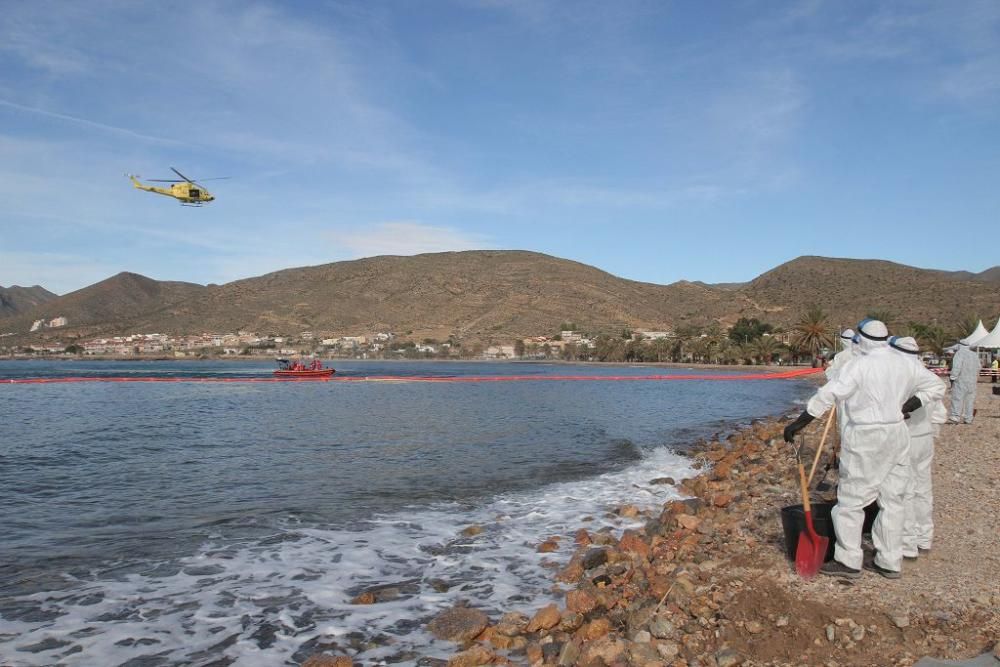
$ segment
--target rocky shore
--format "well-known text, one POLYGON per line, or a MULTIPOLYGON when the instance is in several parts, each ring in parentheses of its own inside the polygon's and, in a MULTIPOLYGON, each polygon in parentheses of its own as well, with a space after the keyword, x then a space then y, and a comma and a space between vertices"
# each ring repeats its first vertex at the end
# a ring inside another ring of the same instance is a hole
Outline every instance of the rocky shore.
MULTIPOLYGON (((615 510, 620 516, 645 518, 644 529, 591 531, 581 527, 574 535, 554 536, 537 547, 548 552, 569 539, 577 545, 570 559, 553 570, 553 589, 563 600, 526 615, 515 611, 491 616, 475 608, 475 600, 438 615, 427 628, 438 638, 456 642, 456 653, 446 663, 455 667, 492 664, 697 666, 710 667, 802 665, 912 665, 923 656, 960 659, 1000 650, 1000 539, 995 512, 1000 503, 1000 399, 992 400, 986 384, 981 385, 976 424, 944 427, 937 443, 935 464, 936 542, 930 555, 905 564, 902 579, 890 581, 870 572, 850 583, 823 577, 804 582, 786 557, 779 509, 800 502, 794 454, 781 439, 782 420, 761 421, 719 442, 701 443, 693 455, 701 475, 678 482, 689 498, 670 502, 651 513, 626 505, 615 510)), ((315 655, 304 663, 309 667, 350 666, 350 656, 315 655)), ((817 421, 806 433, 806 442, 814 448, 823 422, 817 421)), ((445 664, 445 660, 425 658, 418 664, 445 664)))

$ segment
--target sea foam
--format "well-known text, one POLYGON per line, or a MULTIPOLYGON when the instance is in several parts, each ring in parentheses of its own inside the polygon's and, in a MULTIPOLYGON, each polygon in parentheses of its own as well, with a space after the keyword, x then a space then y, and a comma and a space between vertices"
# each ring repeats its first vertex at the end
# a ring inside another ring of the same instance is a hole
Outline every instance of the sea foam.
POLYGON ((567 561, 574 548, 572 536, 579 527, 620 529, 640 525, 609 512, 625 502, 651 510, 680 495, 674 486, 648 483, 655 477, 685 478, 693 474, 689 460, 664 448, 645 452, 640 460, 625 469, 579 481, 551 484, 533 491, 498 495, 478 505, 447 503, 377 516, 350 529, 333 529, 289 517, 280 531, 252 542, 209 541, 194 554, 179 560, 131 565, 116 577, 100 572, 84 578, 68 578, 63 587, 12 599, 17 615, 0 618, 0 656, 10 665, 189 665, 230 664, 242 667, 293 665, 320 650, 348 654, 361 663, 412 664, 421 656, 448 657, 456 646, 434 639, 424 628, 435 614, 459 602, 483 609, 496 621, 501 609, 530 612, 559 597, 552 589, 554 567, 567 561), (366 588, 383 586, 397 589, 395 598, 368 605, 351 604, 351 599, 366 588), (537 544, 552 536, 561 536, 556 553, 537 553, 537 544), (483 531, 466 537, 462 528, 478 525, 483 531))

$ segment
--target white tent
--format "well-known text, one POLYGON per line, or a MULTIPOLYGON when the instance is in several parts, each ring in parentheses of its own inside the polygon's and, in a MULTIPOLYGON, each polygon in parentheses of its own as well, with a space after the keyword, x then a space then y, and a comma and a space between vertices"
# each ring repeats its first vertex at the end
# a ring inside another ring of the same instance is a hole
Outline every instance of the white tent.
POLYGON ((986 337, 989 333, 985 328, 981 320, 980 320, 975 330, 968 336, 960 341, 961 342, 972 347, 977 346, 977 341, 986 337))
POLYGON ((1000 348, 1000 320, 999 318, 997 324, 990 333, 983 337, 976 340, 976 341, 970 345, 974 347, 995 349, 1000 348))

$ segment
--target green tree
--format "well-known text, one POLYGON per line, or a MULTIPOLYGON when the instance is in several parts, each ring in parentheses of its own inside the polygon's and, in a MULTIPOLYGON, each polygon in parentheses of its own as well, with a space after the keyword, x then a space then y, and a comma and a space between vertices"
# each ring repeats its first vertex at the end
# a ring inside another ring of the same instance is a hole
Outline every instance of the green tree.
POLYGON ((659 338, 651 342, 650 349, 651 361, 661 362, 670 358, 670 353, 672 345, 671 341, 665 338, 659 338))
POLYGON ((761 338, 764 333, 769 333, 772 329, 771 325, 765 323, 761 323, 757 318, 749 318, 742 317, 733 325, 729 331, 728 336, 730 340, 736 343, 748 343, 753 342, 761 338))
POLYGON ((84 348, 76 344, 70 344, 64 349, 64 353, 69 354, 73 354, 78 355, 83 353, 84 348))
POLYGON ((918 340, 921 347, 933 352, 936 356, 941 357, 944 355, 944 349, 948 346, 952 339, 948 336, 946 331, 941 326, 931 326, 926 328, 923 334, 918 340))
POLYGON ((687 324, 682 324, 677 326, 671 349, 671 360, 675 362, 684 362, 691 359, 691 349, 694 341, 700 337, 701 332, 701 328, 695 325, 687 324))
POLYGON ((621 337, 614 337, 604 334, 600 334, 595 340, 594 356, 599 361, 620 362, 626 360, 626 343, 621 337))
POLYGON ((525 342, 521 339, 517 339, 514 344, 514 352, 516 357, 520 358, 524 357, 525 353, 525 342))
POLYGON ((909 321, 906 326, 899 330, 897 335, 904 336, 911 336, 919 342, 924 338, 929 328, 928 326, 923 324, 912 321, 909 321))
POLYGON ((761 363, 768 364, 773 363, 775 357, 779 352, 782 346, 776 339, 770 336, 762 336, 751 344, 751 349, 754 355, 761 363))
POLYGON ((832 347, 833 341, 828 315, 817 305, 812 305, 807 310, 805 314, 794 327, 793 342, 795 347, 810 354, 813 358, 817 357, 822 349, 832 347))
POLYGON ((968 314, 957 324, 957 334, 956 338, 960 339, 969 336, 976 330, 981 319, 977 314, 968 314))

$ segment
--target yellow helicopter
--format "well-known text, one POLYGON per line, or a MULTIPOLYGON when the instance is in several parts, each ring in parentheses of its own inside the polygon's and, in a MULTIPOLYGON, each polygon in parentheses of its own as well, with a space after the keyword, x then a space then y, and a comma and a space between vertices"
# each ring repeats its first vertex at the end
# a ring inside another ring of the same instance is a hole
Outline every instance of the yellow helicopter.
MULTIPOLYGON (((216 198, 198 183, 180 173, 177 169, 170 167, 173 172, 179 176, 181 180, 175 179, 146 179, 151 183, 155 182, 164 183, 173 183, 168 187, 160 187, 144 184, 139 181, 140 175, 126 174, 135 188, 175 198, 183 205, 199 207, 214 200, 216 198)), ((220 180, 226 179, 230 177, 219 177, 205 180, 220 180)))

